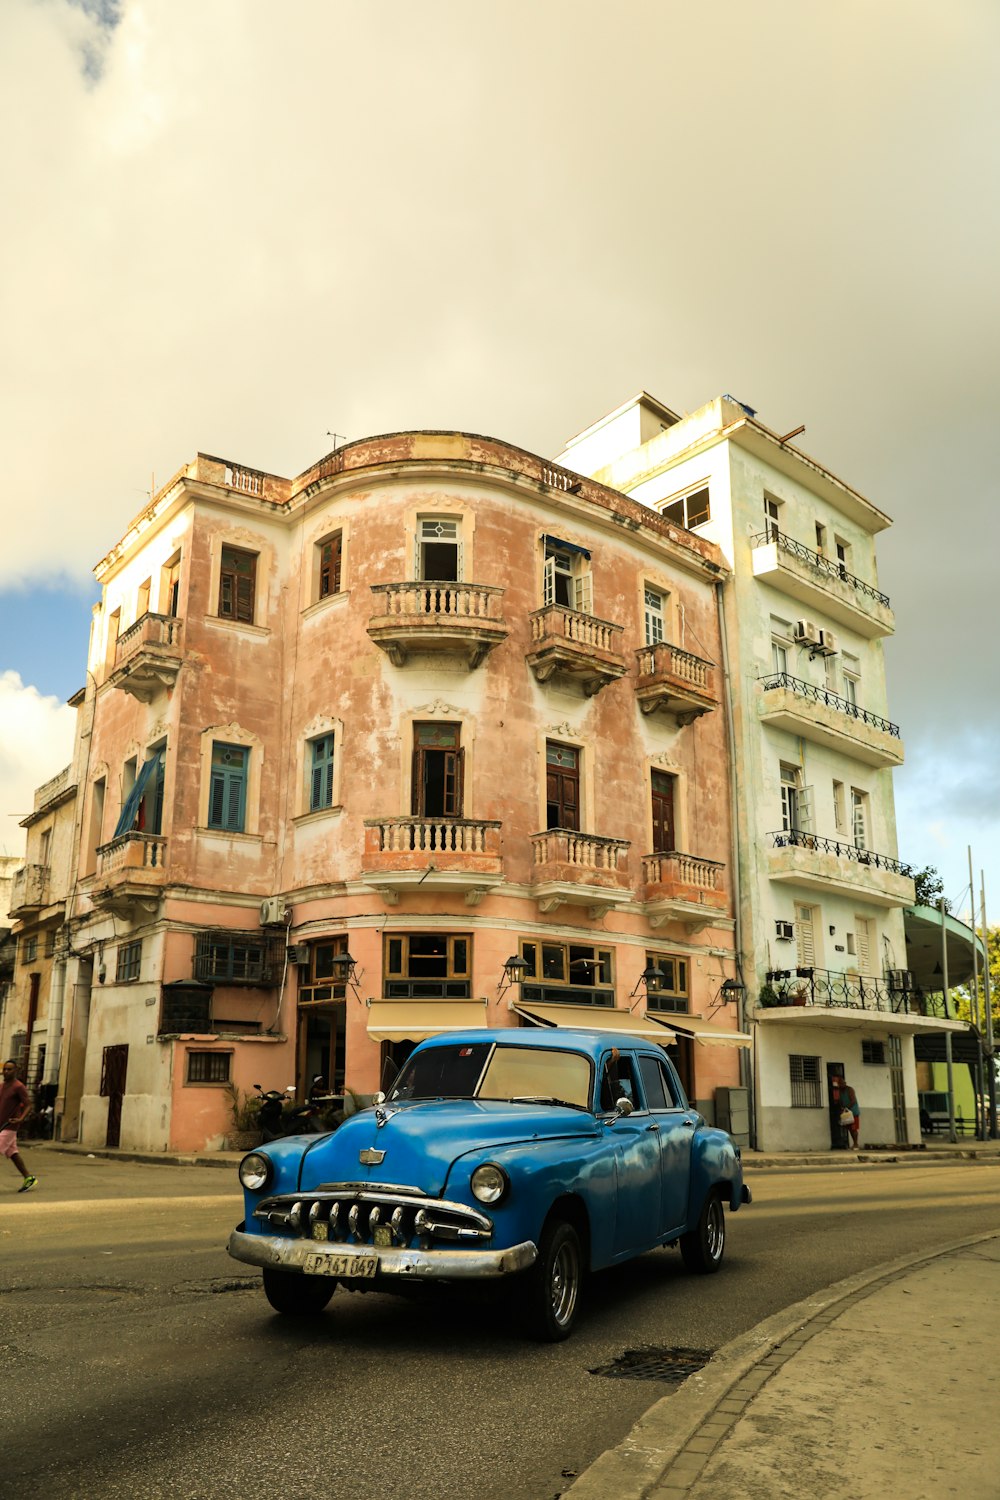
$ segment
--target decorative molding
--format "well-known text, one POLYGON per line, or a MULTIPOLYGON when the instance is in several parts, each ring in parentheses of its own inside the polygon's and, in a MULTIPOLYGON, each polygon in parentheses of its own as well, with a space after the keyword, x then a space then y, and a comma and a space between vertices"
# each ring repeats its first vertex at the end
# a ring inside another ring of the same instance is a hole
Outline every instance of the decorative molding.
POLYGON ((416 707, 409 711, 413 715, 430 715, 445 714, 455 716, 463 716, 468 712, 457 706, 447 703, 440 699, 436 699, 433 703, 416 707))
POLYGON ((551 735, 559 736, 569 739, 582 739, 582 731, 577 727, 571 725, 567 720, 560 724, 554 724, 546 726, 545 731, 546 736, 551 735))

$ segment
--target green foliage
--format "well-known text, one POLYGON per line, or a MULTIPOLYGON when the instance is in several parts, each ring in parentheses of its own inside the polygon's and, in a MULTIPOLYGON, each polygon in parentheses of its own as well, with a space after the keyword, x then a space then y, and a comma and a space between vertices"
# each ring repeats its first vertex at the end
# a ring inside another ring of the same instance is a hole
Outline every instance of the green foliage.
MULTIPOLYGON (((943 880, 936 868, 931 865, 914 873, 914 882, 916 890, 916 904, 938 909, 944 890, 943 880)), ((946 913, 951 911, 950 903, 945 897, 944 906, 946 913)))
MULTIPOLYGON (((991 1008, 995 1044, 1000 1044, 1000 926, 987 928, 987 950, 990 974, 991 1008)), ((974 1021, 971 984, 957 987, 952 991, 951 998, 954 1012, 958 1019, 974 1021)), ((981 1028, 985 1031, 984 1023, 985 1011, 985 988, 984 977, 981 971, 978 976, 978 1010, 981 1028)))
POLYGON ((234 1132, 251 1132, 259 1128, 259 1119, 260 1099, 241 1090, 232 1082, 225 1087, 229 1100, 234 1132))

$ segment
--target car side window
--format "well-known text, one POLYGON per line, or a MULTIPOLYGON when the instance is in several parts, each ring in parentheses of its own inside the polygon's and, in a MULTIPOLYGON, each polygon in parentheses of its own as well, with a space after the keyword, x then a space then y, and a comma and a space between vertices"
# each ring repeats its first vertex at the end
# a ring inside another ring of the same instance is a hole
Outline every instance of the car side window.
POLYGON ((616 1049, 606 1058, 602 1068, 600 1096, 600 1110, 609 1112, 614 1110, 617 1100, 624 1097, 636 1108, 643 1108, 641 1096, 638 1090, 633 1059, 630 1055, 622 1055, 616 1049))
POLYGON ((666 1080, 658 1058, 646 1055, 639 1055, 639 1067, 643 1086, 649 1110, 663 1110, 670 1107, 670 1098, 666 1090, 666 1080))

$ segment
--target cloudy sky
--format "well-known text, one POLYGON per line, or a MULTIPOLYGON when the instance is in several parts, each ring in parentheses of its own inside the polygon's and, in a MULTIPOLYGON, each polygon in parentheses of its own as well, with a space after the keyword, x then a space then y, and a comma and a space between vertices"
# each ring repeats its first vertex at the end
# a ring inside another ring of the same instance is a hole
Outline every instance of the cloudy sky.
POLYGON ((1000 9, 995 0, 842 0, 835 6, 659 0, 378 0, 0 0, 0 187, 7 214, 0 255, 5 492, 0 570, 0 848, 19 853, 32 789, 68 761, 70 712, 61 703, 83 682, 94 564, 149 493, 200 449, 281 473, 298 473, 342 436, 421 426, 486 431, 544 454, 643 386, 678 411, 731 391, 781 433, 805 422, 800 445, 895 518, 879 542, 881 584, 894 605, 898 633, 887 645, 891 716, 901 724, 908 762, 896 778, 900 857, 941 869, 949 896, 965 905, 968 843, 986 873, 993 921, 1000 901, 1000 694, 996 520, 1000 231, 1000 9))

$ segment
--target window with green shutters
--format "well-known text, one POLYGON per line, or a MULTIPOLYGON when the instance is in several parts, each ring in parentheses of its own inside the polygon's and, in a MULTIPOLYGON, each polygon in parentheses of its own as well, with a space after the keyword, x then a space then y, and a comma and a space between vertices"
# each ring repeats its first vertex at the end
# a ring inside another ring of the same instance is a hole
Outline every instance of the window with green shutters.
POLYGON ((245 825, 247 776, 249 753, 245 747, 216 742, 212 746, 212 760, 208 820, 208 827, 230 831, 243 832, 245 825))
POLYGON ((316 811, 333 806, 334 764, 334 734, 328 734, 310 741, 310 780, 309 803, 310 811, 316 811))

